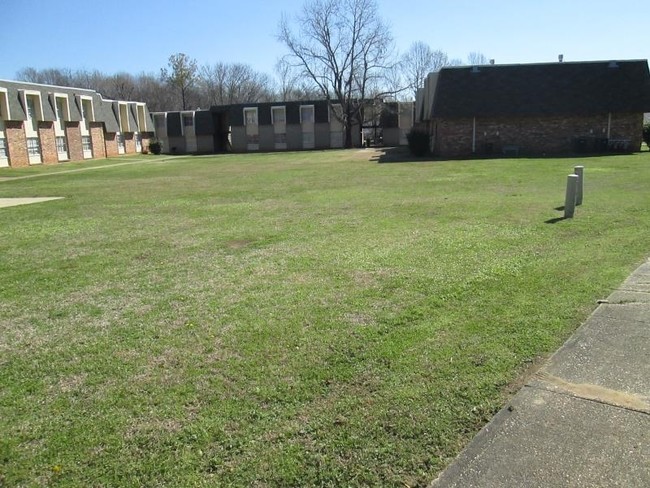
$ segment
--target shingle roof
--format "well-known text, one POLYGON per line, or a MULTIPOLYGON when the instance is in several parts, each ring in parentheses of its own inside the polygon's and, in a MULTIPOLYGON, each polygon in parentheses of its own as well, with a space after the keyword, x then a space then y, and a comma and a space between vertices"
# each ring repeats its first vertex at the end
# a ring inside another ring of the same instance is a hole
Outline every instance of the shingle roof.
POLYGON ((489 65, 474 67, 462 67, 444 68, 440 71, 431 114, 435 117, 470 117, 475 116, 589 114, 616 112, 650 112, 650 76, 646 60, 630 61, 614 61, 509 65, 489 65))
MULTIPOLYGON (((6 89, 7 93, 10 115, 10 120, 27 120, 21 97, 21 91, 37 91, 41 93, 41 100, 43 108, 43 120, 52 121, 56 119, 54 93, 68 94, 68 99, 70 111, 70 121, 82 121, 81 110, 81 96, 92 98, 93 102, 95 121, 104 123, 107 132, 119 132, 119 125, 111 105, 117 101, 103 99, 100 93, 93 90, 79 88, 58 86, 6 80, 0 80, 0 87, 6 89)), ((129 121, 133 131, 137 130, 137 116, 129 111, 129 121)), ((145 105, 145 118, 150 118, 149 111, 145 105)), ((152 127, 147 127, 148 131, 153 131, 152 127)), ((135 106, 135 102, 129 102, 130 105, 135 106)))

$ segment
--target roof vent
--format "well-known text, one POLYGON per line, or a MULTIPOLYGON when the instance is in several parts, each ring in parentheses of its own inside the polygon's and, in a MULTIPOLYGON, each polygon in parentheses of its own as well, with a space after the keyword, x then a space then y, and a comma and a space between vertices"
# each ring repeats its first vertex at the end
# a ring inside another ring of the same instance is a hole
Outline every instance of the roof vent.
POLYGON ((495 65, 495 59, 490 59, 489 64, 491 65, 495 65))
POLYGON ((617 62, 615 61, 610 61, 608 65, 608 68, 618 68, 619 66, 617 62))
POLYGON ((558 62, 561 63, 563 62, 564 58, 563 54, 559 54, 558 57, 558 62))

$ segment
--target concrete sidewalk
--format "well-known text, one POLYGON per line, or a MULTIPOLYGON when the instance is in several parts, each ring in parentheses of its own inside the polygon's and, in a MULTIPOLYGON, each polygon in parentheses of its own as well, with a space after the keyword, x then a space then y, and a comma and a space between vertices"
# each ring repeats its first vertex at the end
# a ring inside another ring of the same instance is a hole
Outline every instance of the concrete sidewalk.
POLYGON ((650 262, 646 262, 633 273, 588 319, 545 365, 479 433, 451 465, 432 483, 431 487, 650 487, 650 262))

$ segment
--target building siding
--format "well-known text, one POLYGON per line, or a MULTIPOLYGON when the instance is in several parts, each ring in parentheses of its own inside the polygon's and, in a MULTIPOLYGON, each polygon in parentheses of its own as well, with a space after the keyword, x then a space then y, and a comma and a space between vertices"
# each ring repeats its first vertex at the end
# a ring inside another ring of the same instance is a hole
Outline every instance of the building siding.
POLYGON ((330 123, 316 123, 314 126, 314 131, 315 149, 325 149, 330 147, 330 123))

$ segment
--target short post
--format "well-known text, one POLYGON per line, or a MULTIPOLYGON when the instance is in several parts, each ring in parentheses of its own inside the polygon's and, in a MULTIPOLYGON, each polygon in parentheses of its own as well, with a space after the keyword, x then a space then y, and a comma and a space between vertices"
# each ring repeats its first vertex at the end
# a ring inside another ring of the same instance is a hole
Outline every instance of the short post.
POLYGON ((567 178, 566 194, 565 198, 564 213, 564 218, 572 218, 574 214, 576 201, 576 193, 578 181, 578 175, 574 174, 570 174, 567 178))
POLYGON ((581 205, 583 200, 583 193, 584 171, 584 166, 574 166, 574 174, 578 175, 578 179, 576 193, 576 206, 581 205))

